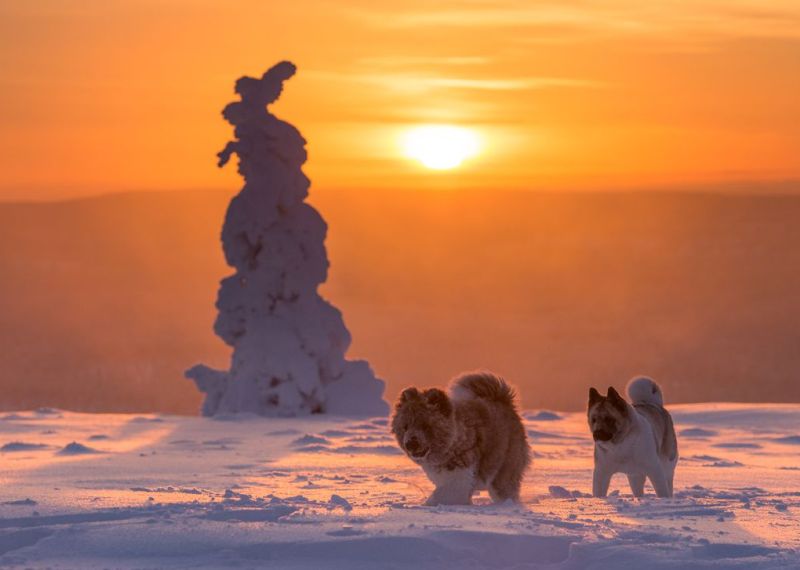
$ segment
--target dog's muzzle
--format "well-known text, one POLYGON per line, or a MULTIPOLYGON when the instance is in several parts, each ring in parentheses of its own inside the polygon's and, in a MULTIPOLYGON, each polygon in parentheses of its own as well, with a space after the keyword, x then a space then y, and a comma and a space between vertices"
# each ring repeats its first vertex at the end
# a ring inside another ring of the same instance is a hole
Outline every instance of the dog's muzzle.
POLYGON ((423 445, 416 437, 413 437, 405 443, 405 448, 407 452, 412 458, 419 459, 424 458, 427 454, 429 450, 428 447, 423 445))
POLYGON ((613 434, 608 431, 600 429, 593 432, 593 439, 596 441, 603 441, 603 442, 611 440, 613 438, 613 434))

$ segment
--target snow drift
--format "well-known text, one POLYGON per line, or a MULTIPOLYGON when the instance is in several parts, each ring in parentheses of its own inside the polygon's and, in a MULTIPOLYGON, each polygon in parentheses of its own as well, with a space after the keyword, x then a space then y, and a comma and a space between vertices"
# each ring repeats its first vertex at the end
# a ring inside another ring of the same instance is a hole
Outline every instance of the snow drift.
POLYGON ((235 127, 235 138, 219 154, 219 166, 224 166, 235 153, 239 159, 239 171, 246 183, 229 204, 222 232, 222 243, 226 262, 237 271, 222 280, 217 300, 218 316, 213 329, 233 350, 230 371, 220 371, 198 364, 185 373, 206 396, 202 414, 250 412, 268 416, 285 416, 326 412, 343 415, 385 415, 389 408, 382 398, 383 382, 375 377, 367 362, 344 359, 351 340, 339 311, 319 295, 316 288, 326 280, 329 265, 324 242, 328 226, 318 212, 305 202, 310 182, 301 169, 307 157, 305 141, 296 128, 272 115, 266 108, 280 97, 284 81, 293 76, 297 68, 289 62, 280 62, 258 79, 244 76, 236 82, 236 92, 242 99, 226 106, 222 116, 235 127))

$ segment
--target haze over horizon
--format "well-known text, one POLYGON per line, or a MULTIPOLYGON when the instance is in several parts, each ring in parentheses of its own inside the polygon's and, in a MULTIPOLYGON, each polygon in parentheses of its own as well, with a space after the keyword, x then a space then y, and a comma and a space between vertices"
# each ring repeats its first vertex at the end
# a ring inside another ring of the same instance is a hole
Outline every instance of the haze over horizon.
MULTIPOLYGON (((490 367, 518 385, 524 406, 579 410, 590 384, 622 386, 632 374, 651 374, 664 384, 669 401, 800 401, 797 325, 800 320, 800 196, 640 193, 435 192, 422 202, 414 191, 311 192, 311 201, 328 221, 329 279, 320 292, 340 308, 353 338, 350 357, 367 359, 385 381, 389 401, 407 384, 442 385, 462 370, 490 367)), ((233 271, 224 264, 219 245, 220 222, 231 193, 206 191, 125 194, 54 203, 0 205, 0 299, 5 299, 0 330, 0 409, 52 406, 86 410, 197 412, 201 395, 181 374, 197 360, 224 367, 229 349, 212 333, 217 282, 233 271)))
MULTIPOLYGON (((654 194, 699 194, 745 196, 790 196, 800 194, 800 179, 786 179, 788 180, 762 181, 736 180, 721 182, 651 185, 615 188, 614 187, 561 189, 545 188, 515 188, 498 190, 504 192, 542 194, 564 194, 568 195, 645 193, 654 194)), ((133 194, 151 193, 156 194, 169 193, 214 192, 233 196, 239 188, 221 187, 188 187, 172 189, 155 188, 143 189, 120 189, 104 191, 92 191, 67 195, 31 195, 22 191, 10 192, 5 196, 0 198, 0 204, 38 204, 70 202, 133 194)), ((327 196, 331 196, 344 192, 375 193, 380 196, 384 193, 406 192, 413 195, 421 195, 429 192, 458 193, 470 194, 495 191, 488 188, 433 189, 421 187, 395 188, 391 187, 375 189, 365 188, 335 188, 325 187, 317 188, 312 180, 311 194, 320 193, 327 196)))

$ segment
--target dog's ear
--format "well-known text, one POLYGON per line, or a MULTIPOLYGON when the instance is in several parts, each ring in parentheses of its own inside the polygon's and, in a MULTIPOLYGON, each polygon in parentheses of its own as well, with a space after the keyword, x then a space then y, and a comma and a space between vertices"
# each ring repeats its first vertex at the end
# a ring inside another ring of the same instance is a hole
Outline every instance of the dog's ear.
POLYGON ((611 404, 623 413, 627 412, 627 406, 625 401, 616 390, 615 388, 609 386, 607 393, 607 397, 611 404))
POLYGON ((448 395, 440 389, 436 388, 432 388, 425 391, 424 395, 429 404, 430 404, 443 415, 448 416, 452 413, 452 404, 448 395))
POLYGON ((420 395, 419 390, 415 387, 409 387, 404 390, 401 394, 398 401, 398 406, 399 406, 411 400, 419 399, 420 395))
POLYGON ((593 387, 591 387, 589 391, 589 405, 592 405, 597 402, 602 400, 603 396, 593 387))

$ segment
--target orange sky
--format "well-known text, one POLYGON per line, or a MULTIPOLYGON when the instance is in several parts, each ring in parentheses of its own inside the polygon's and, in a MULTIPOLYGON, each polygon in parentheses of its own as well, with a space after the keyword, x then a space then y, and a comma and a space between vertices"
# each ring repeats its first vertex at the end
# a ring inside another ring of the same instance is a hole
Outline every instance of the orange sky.
POLYGON ((242 74, 259 75, 279 59, 292 59, 300 68, 274 112, 296 125, 309 141, 310 160, 306 169, 316 188, 446 187, 584 189, 746 181, 765 182, 800 178, 800 3, 795 0, 599 1, 480 1, 438 2, 430 0, 272 1, 42 0, 0 3, 0 199, 50 199, 122 190, 239 187, 234 168, 217 170, 214 156, 232 134, 218 113, 232 97, 233 81, 242 74), (403 157, 397 140, 405 128, 424 122, 453 123, 475 128, 485 140, 485 151, 456 171, 431 172, 403 157))

